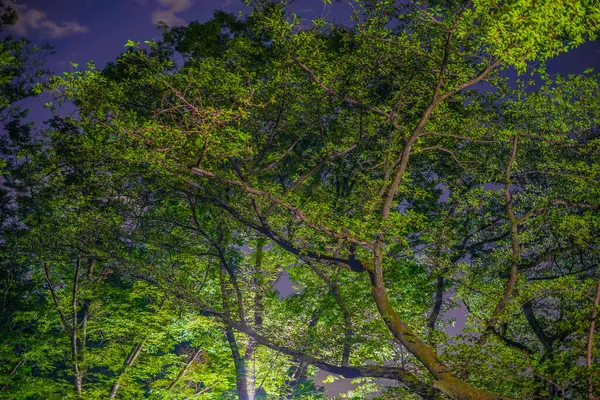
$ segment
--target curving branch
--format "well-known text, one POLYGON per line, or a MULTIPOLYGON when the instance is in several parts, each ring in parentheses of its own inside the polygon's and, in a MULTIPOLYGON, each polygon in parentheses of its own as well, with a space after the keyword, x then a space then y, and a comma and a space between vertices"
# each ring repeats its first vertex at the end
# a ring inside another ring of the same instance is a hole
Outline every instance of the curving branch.
MULTIPOLYGON (((393 379, 405 386, 410 390, 426 399, 440 399, 439 390, 424 382, 416 375, 404 368, 393 366, 377 366, 373 365, 361 366, 339 366, 314 357, 303 352, 277 343, 259 333, 248 325, 243 325, 233 320, 225 313, 221 312, 206 304, 199 298, 174 281, 169 275, 158 271, 152 272, 171 286, 173 291, 178 298, 189 301, 197 306, 205 315, 217 318, 230 328, 247 335, 259 344, 317 367, 325 371, 348 378, 368 377, 393 379)), ((159 283, 153 278, 140 274, 140 268, 136 268, 133 276, 147 281, 155 285, 159 283)), ((115 257, 116 260, 122 263, 128 263, 128 261, 115 257)), ((508 399, 496 396, 492 399, 508 399)), ((487 400, 493 397, 482 397, 487 400)))
POLYGON ((592 210, 600 210, 600 204, 589 204, 573 202, 562 200, 552 200, 548 206, 538 208, 527 213, 517 219, 517 223, 523 222, 530 218, 538 215, 545 212, 549 211, 552 207, 561 206, 581 209, 592 210))
POLYGON ((397 124, 395 116, 385 111, 372 106, 366 104, 361 101, 350 98, 342 95, 336 91, 330 88, 323 83, 310 68, 296 59, 297 64, 305 71, 309 74, 312 80, 318 85, 327 93, 342 100, 343 102, 366 109, 382 116, 389 120, 397 130, 401 130, 401 127, 397 124))
POLYGON ((298 144, 299 140, 296 140, 290 147, 290 148, 283 153, 278 159, 272 162, 266 166, 257 171, 250 174, 251 175, 259 175, 268 171, 276 167, 276 165, 284 159, 293 151, 297 144, 298 144))
POLYGON ((515 290, 519 275, 519 262, 521 255, 521 248, 518 236, 518 220, 514 212, 512 205, 511 186, 512 188, 511 173, 517 154, 519 135, 514 135, 512 142, 512 149, 506 167, 505 173, 504 198, 506 215, 510 223, 511 246, 512 256, 510 274, 502 297, 498 302, 491 316, 486 325, 484 333, 480 337, 477 343, 482 346, 486 341, 489 335, 494 329, 506 307, 512 294, 515 290))
POLYGON ((429 147, 424 147, 417 150, 416 152, 420 152, 430 150, 437 150, 445 152, 449 154, 453 159, 461 168, 465 170, 467 169, 460 160, 459 160, 454 152, 445 148, 438 146, 427 146, 429 147))
POLYGON ((269 193, 252 187, 241 181, 237 180, 219 177, 212 172, 193 167, 191 170, 195 175, 205 177, 213 178, 221 182, 236 186, 247 192, 252 196, 256 196, 265 198, 291 212, 297 220, 301 221, 308 226, 333 238, 340 239, 366 247, 371 248, 373 243, 359 239, 347 233, 341 232, 336 232, 312 222, 299 208, 283 202, 280 198, 269 193))

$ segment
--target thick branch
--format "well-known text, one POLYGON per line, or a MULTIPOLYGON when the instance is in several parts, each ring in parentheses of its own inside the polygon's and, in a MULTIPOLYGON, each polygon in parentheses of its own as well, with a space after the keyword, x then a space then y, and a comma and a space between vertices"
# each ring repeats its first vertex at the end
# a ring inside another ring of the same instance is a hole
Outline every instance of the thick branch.
POLYGON ((553 344, 554 340, 546 334, 543 328, 539 323, 535 315, 533 308, 533 304, 531 300, 529 300, 522 305, 522 309, 525 316, 534 333, 544 348, 547 353, 551 353, 553 349, 553 344))
MULTIPOLYGON (((228 326, 236 330, 249 336, 258 343, 283 354, 293 357, 306 362, 333 374, 341 375, 347 378, 368 377, 393 379, 398 381, 407 387, 415 393, 423 395, 426 399, 435 396, 435 391, 429 385, 425 384, 416 376, 410 372, 400 367, 382 366, 337 366, 311 356, 299 351, 275 343, 257 332, 248 325, 244 326, 236 322, 226 315, 205 304, 197 297, 178 285, 176 289, 179 296, 190 301, 195 304, 204 312, 208 315, 216 316, 228 326)), ((161 276, 168 282, 170 282, 169 276, 161 276)), ((495 399, 505 399, 496 397, 495 399)))
MULTIPOLYGON (((396 162, 398 168, 396 172, 392 183, 387 191, 384 202, 384 206, 382 212, 383 219, 387 219, 393 198, 406 170, 412 147, 426 124, 437 105, 449 97, 470 86, 481 81, 492 71, 502 63, 499 61, 490 65, 477 76, 466 82, 454 89, 441 95, 438 95, 443 79, 443 73, 441 73, 431 102, 424 112, 422 116, 407 142, 399 158, 396 162)), ((445 55, 441 71, 444 72, 449 58, 445 55)), ((449 51, 450 45, 448 41, 445 52, 449 51)), ((451 39, 451 34, 449 34, 449 40, 451 39)))

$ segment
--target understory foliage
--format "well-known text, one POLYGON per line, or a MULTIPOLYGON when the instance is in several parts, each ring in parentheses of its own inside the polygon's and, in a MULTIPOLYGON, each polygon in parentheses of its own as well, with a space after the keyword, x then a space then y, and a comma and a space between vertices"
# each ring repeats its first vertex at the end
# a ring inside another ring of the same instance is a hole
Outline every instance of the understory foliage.
POLYGON ((346 395, 358 399, 374 391, 382 399, 596 399, 600 394, 600 336, 594 328, 600 294, 600 81, 593 71, 565 77, 546 74, 544 62, 598 36, 600 2, 593 0, 561 1, 354 1, 350 19, 339 24, 294 14, 293 3, 248 0, 249 14, 238 17, 217 11, 209 22, 171 28, 161 24, 162 41, 127 42, 126 51, 100 70, 91 63, 50 79, 54 102, 74 104, 77 116, 64 117, 48 102, 55 114, 38 137, 20 146, 12 170, 2 171, 12 185, 11 215, 3 219, 2 255, 3 285, 0 397, 13 399, 114 398, 187 399, 324 399, 311 377, 319 370, 352 379, 360 386, 346 395), (292 294, 283 296, 284 282, 290 278, 292 294))

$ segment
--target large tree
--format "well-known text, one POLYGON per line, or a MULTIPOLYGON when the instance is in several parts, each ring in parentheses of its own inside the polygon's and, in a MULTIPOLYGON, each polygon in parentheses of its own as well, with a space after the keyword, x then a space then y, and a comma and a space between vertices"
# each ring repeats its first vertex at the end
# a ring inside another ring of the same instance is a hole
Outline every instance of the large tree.
POLYGON ((256 375, 251 359, 257 348, 268 348, 294 364, 286 380, 300 382, 308 364, 345 377, 393 378, 401 384, 399 396, 465 399, 592 397, 599 392, 592 352, 598 343, 590 324, 598 278, 599 197, 598 130, 600 115, 598 76, 588 72, 581 76, 549 77, 542 68, 547 59, 596 37, 600 6, 596 1, 544 2, 512 1, 426 1, 357 1, 352 19, 340 26, 318 18, 309 22, 289 12, 290 7, 276 2, 249 2, 254 11, 241 20, 219 13, 211 22, 164 30, 164 42, 129 43, 131 49, 102 71, 91 68, 55 79, 62 97, 76 103, 79 115, 71 139, 77 145, 69 157, 86 160, 85 176, 79 184, 121 181, 109 198, 124 200, 116 212, 123 218, 115 249, 104 256, 120 263, 125 273, 161 286, 222 324, 234 364, 238 398, 254 398, 256 375), (298 285, 298 294, 280 300, 271 287, 284 269, 298 285), (458 336, 445 312, 458 309, 469 313, 458 336), (186 60, 180 67, 169 58, 175 50, 186 60), (522 75, 508 80, 502 72, 514 68, 522 75))

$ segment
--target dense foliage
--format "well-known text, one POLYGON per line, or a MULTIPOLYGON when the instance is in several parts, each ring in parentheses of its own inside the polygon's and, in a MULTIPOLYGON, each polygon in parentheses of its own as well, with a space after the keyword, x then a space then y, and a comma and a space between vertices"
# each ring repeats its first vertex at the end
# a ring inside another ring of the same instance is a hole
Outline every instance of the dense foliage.
POLYGON ((307 22, 280 2, 248 1, 253 11, 242 18, 219 12, 210 21, 177 28, 162 27, 163 41, 127 42, 128 50, 101 70, 92 63, 49 80, 57 103, 71 102, 78 109, 75 118, 55 115, 39 138, 22 143, 11 175, 15 184, 6 192, 15 198, 3 237, 3 268, 10 272, 4 286, 0 392, 5 398, 311 399, 324 397, 309 378, 317 369, 357 380, 361 387, 347 395, 357 397, 376 389, 380 398, 467 399, 595 399, 600 395, 599 338, 594 327, 600 295, 600 130, 599 76, 590 71, 578 76, 548 76, 544 61, 598 36, 600 2, 591 0, 530 2, 526 1, 355 1, 353 18, 340 26, 319 18, 307 22), (294 293, 284 297, 276 290, 283 275, 294 281, 294 293), (519 79, 507 78, 510 68, 520 72, 519 79), (377 383, 379 378, 391 378, 395 385, 377 383), (451 316, 466 313, 466 322, 451 316))

